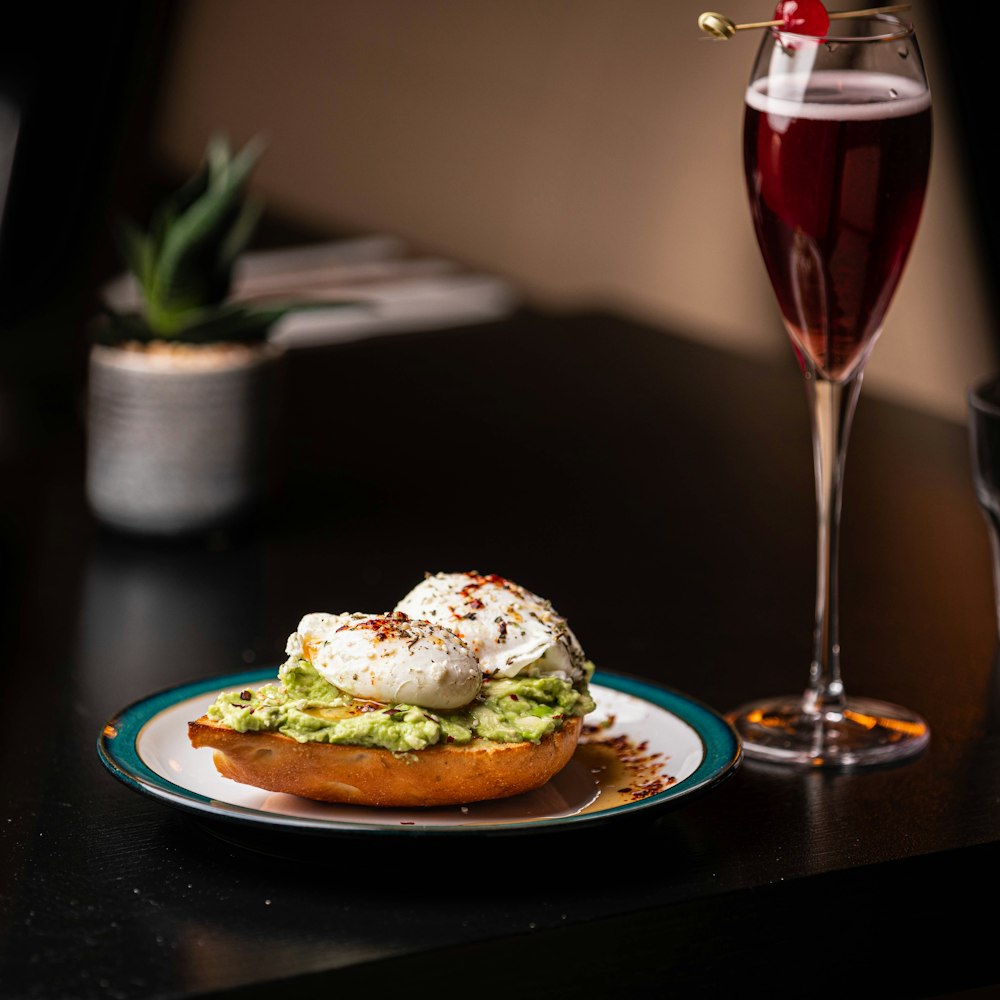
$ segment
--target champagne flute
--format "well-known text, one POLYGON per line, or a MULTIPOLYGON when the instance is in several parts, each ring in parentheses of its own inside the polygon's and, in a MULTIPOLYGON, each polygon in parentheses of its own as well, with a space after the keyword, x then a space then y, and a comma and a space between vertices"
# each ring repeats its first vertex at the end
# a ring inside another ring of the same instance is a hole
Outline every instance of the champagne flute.
POLYGON ((765 31, 746 94, 743 164, 757 240, 806 385, 811 414, 818 517, 814 653, 805 694, 757 701, 728 713, 749 757, 804 766, 852 767, 901 760, 925 748, 930 732, 922 717, 899 705, 846 695, 842 680, 838 628, 838 538, 846 445, 865 365, 906 262, 922 209, 931 149, 931 99, 914 28, 894 15, 866 12, 861 16, 838 15, 821 38, 771 27, 765 31))

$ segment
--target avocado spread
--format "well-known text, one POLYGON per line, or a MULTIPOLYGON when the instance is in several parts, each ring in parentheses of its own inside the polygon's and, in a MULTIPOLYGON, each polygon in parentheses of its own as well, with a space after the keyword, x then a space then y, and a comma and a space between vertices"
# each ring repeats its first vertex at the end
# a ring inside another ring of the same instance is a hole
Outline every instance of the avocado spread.
POLYGON ((296 740, 377 747, 403 753, 442 743, 465 744, 477 738, 503 742, 539 741, 547 734, 560 728, 565 717, 585 715, 596 707, 587 687, 595 667, 586 663, 586 678, 575 687, 569 681, 550 674, 530 677, 530 668, 513 678, 484 678, 481 690, 472 703, 456 711, 431 710, 408 704, 389 705, 356 699, 324 680, 307 659, 291 658, 279 670, 277 681, 256 690, 222 692, 206 713, 212 719, 238 732, 277 731, 296 740))

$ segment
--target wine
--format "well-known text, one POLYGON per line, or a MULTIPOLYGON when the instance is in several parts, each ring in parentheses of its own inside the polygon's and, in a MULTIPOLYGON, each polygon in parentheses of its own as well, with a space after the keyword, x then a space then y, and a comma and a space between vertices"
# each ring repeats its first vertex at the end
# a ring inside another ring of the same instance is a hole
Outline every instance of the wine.
POLYGON ((930 91, 910 79, 877 72, 823 71, 808 76, 788 75, 758 79, 747 91, 744 127, 745 174, 757 239, 786 325, 797 350, 812 361, 820 375, 835 382, 845 380, 863 363, 877 336, 906 261, 922 210, 931 150, 930 91))
POLYGON ((744 138, 745 179, 759 245, 787 328, 803 371, 810 411, 817 508, 815 617, 808 685, 802 693, 752 700, 727 713, 749 758, 810 767, 857 767, 902 760, 920 753, 929 743, 930 729, 920 714, 904 706, 847 693, 842 679, 839 628, 839 549, 841 498, 849 432, 862 383, 863 370, 904 267, 921 213, 930 159, 932 103, 914 27, 889 14, 859 12, 854 16, 838 15, 821 38, 774 30, 764 31, 745 99, 744 138))

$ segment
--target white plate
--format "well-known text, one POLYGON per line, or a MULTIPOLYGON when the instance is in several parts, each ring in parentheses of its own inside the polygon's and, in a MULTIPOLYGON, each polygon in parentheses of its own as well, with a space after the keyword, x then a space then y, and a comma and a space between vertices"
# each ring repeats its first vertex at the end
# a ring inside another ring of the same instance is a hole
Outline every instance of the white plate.
POLYGON ((274 681, 274 669, 203 680, 154 694, 120 711, 106 724, 98 740, 99 755, 113 775, 135 789, 177 807, 218 818, 265 827, 336 833, 422 833, 524 831, 591 823, 658 806, 717 784, 738 766, 742 757, 739 741, 730 725, 711 709, 678 692, 627 676, 598 672, 591 686, 598 710, 587 718, 584 735, 571 762, 542 789, 512 798, 450 807, 419 809, 388 809, 322 803, 245 786, 219 776, 209 749, 194 750, 187 737, 187 723, 203 714, 219 692, 274 681))

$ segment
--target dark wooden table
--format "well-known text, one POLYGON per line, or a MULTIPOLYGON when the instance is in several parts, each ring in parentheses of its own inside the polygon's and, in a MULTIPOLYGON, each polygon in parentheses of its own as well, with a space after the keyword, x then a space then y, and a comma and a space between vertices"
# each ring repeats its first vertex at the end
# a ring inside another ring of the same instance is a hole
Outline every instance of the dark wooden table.
POLYGON ((475 568, 505 574, 553 600, 599 666, 669 685, 723 711, 755 696, 800 690, 806 682, 814 595, 814 501, 806 403, 794 362, 767 366, 605 314, 559 317, 524 313, 502 323, 295 352, 288 359, 280 489, 261 517, 240 530, 170 545, 115 535, 93 525, 82 496, 83 439, 78 420, 3 459, 0 498, 5 670, 0 813, 0 995, 7 997, 158 997, 291 995, 290 988, 340 995, 499 990, 523 996, 822 995, 836 987, 857 995, 938 996, 1000 985, 992 911, 1000 851, 1000 689, 986 528, 972 496, 965 426, 862 395, 849 454, 843 522, 842 605, 845 679, 849 690, 902 702, 925 715, 934 731, 929 751, 906 766, 858 773, 799 772, 750 762, 709 792, 631 820, 534 836, 450 838, 253 836, 170 808, 111 779, 94 748, 102 724, 119 708, 161 687, 281 661, 284 640, 304 611, 389 607, 427 571, 475 568))

